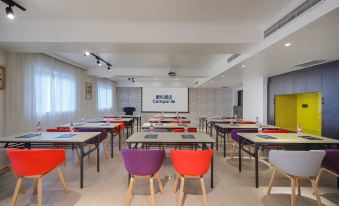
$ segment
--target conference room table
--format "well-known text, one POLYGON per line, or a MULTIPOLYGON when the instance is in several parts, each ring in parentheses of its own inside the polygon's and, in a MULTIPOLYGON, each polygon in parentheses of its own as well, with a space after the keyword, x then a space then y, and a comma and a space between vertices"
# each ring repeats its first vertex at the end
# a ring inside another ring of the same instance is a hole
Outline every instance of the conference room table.
POLYGON ((156 114, 158 115, 154 115, 153 118, 164 118, 177 119, 181 118, 182 119, 186 119, 187 117, 181 114, 177 115, 178 114, 156 114))
MULTIPOLYGON (((214 148, 215 139, 211 138, 211 137, 204 133, 183 133, 161 132, 136 132, 127 139, 127 143, 129 148, 138 148, 139 144, 142 147, 146 146, 146 149, 150 145, 167 146, 174 147, 182 145, 192 145, 192 147, 198 148, 201 144, 201 149, 205 150, 209 149, 213 150, 214 148)), ((214 161, 212 156, 210 172, 211 178, 211 188, 213 188, 213 173, 214 161)))
MULTIPOLYGON (((196 128, 197 130, 197 126, 193 124, 177 123, 153 123, 153 128, 155 129, 159 129, 168 130, 169 133, 172 129, 183 129, 187 126, 189 128, 196 128)), ((142 126, 142 130, 146 129, 150 129, 151 123, 144 123, 142 126)))
POLYGON ((29 149, 38 148, 56 148, 73 149, 75 145, 79 147, 80 153, 80 188, 83 188, 84 178, 84 158, 94 151, 97 150, 97 172, 100 172, 99 140, 100 132, 78 132, 74 133, 56 132, 42 132, 40 135, 35 132, 29 132, 27 133, 22 133, 0 138, 0 143, 4 143, 4 148, 18 148, 22 149, 25 148, 29 149), (84 147, 86 142, 96 138, 96 142, 94 148, 90 149, 89 151, 85 152, 84 147))
POLYGON ((329 138, 311 134, 304 134, 300 137, 295 133, 269 133, 265 134, 253 133, 238 133, 238 137, 239 136, 243 138, 242 144, 239 140, 239 173, 242 169, 242 164, 241 151, 243 151, 254 157, 255 161, 255 185, 257 189, 259 186, 259 176, 258 163, 259 159, 258 154, 259 149, 272 146, 276 146, 289 147, 289 149, 297 148, 299 151, 301 146, 302 147, 307 150, 312 149, 317 149, 330 148, 331 145, 339 145, 339 140, 329 138), (254 148, 254 153, 246 149, 242 145, 246 143, 247 144, 252 144, 254 148))
POLYGON ((215 124, 228 124, 232 122, 248 122, 247 120, 239 119, 230 119, 226 117, 214 117, 210 118, 207 118, 205 121, 206 129, 206 133, 208 133, 208 124, 210 124, 210 136, 214 135, 213 134, 213 129, 215 124))
POLYGON ((142 118, 142 116, 140 115, 122 115, 117 114, 113 115, 108 115, 104 117, 105 119, 105 117, 112 118, 134 118, 132 119, 136 120, 137 124, 137 131, 141 130, 142 118))
MULTIPOLYGON (((230 135, 231 131, 235 129, 258 129, 258 126, 255 124, 230 124, 224 123, 222 124, 215 124, 216 130, 216 148, 218 151, 219 141, 219 137, 220 129, 222 130, 224 146, 223 144, 223 153, 225 158, 226 156, 226 135, 230 135)), ((268 125, 262 125, 262 129, 279 129, 279 127, 268 125)))
MULTIPOLYGON (((167 118, 152 118, 148 121, 150 122, 157 123, 161 122, 159 123, 172 123, 176 121, 181 121, 177 119, 167 118)), ((185 123, 190 123, 190 120, 188 119, 183 119, 182 121, 185 123)))
MULTIPOLYGON (((111 151, 111 158, 113 158, 113 154, 114 152, 113 150, 114 146, 113 144, 114 130, 115 129, 117 128, 119 132, 119 150, 121 150, 121 135, 120 131, 121 127, 121 123, 105 123, 101 122, 97 123, 89 123, 83 122, 85 123, 74 123, 73 127, 76 129, 85 128, 96 128, 105 129, 112 134, 110 135, 111 151)), ((59 125, 58 128, 70 128, 70 123, 67 124, 59 125)))
MULTIPOLYGON (((125 127, 127 126, 125 125, 130 125, 134 126, 133 123, 134 118, 92 118, 94 119, 89 119, 84 122, 89 123, 98 123, 113 122, 111 121, 118 122, 124 122, 125 127)), ((129 135, 129 130, 127 130, 127 138, 128 138, 130 134, 129 135)), ((137 129, 138 131, 138 126, 137 129)), ((132 134, 132 131, 131 132, 132 134)))

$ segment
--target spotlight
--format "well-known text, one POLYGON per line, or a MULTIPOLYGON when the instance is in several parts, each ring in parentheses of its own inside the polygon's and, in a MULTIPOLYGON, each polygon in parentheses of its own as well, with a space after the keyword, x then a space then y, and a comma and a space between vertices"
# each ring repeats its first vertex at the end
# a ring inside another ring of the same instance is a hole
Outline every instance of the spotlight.
POLYGON ((108 71, 111 72, 112 71, 109 65, 108 67, 108 71))
POLYGON ((84 56, 89 56, 90 54, 90 52, 89 51, 85 51, 84 54, 84 56))
POLYGON ((6 14, 9 19, 13 20, 15 18, 14 13, 11 7, 12 6, 8 6, 7 8, 6 6, 6 14))
POLYGON ((289 43, 285 43, 284 46, 287 47, 291 46, 291 43, 287 42, 289 43))
POLYGON ((101 61, 100 63, 99 59, 97 59, 97 63, 100 67, 101 65, 101 61))
POLYGON ((131 81, 131 78, 128 78, 129 81, 131 81))

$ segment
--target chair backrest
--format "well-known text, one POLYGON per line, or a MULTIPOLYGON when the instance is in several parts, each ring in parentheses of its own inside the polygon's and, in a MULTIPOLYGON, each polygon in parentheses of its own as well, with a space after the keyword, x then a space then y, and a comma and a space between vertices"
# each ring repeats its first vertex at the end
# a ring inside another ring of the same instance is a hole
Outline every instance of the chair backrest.
POLYGON ((245 140, 242 137, 238 136, 238 133, 257 133, 258 131, 258 129, 233 129, 231 132, 231 138, 235 141, 239 143, 239 142, 243 142, 245 140))
POLYGON ((136 110, 135 107, 126 107, 122 109, 124 110, 122 111, 124 111, 126 115, 133 115, 134 111, 136 110))
POLYGON ((324 158, 322 162, 322 167, 323 167, 339 175, 339 149, 328 149, 324 151, 326 152, 326 153, 324 158))
POLYGON ((124 162, 125 167, 128 173, 135 175, 142 176, 153 175, 158 172, 161 167, 162 164, 165 156, 165 151, 163 150, 149 150, 127 149, 122 149, 121 152, 124 162))
MULTIPOLYGON (((49 132, 70 132, 70 129, 68 128, 50 128, 45 131, 49 132)), ((74 132, 78 132, 78 130, 74 130, 74 132)))
POLYGON ((201 176, 207 173, 208 172, 213 154, 213 150, 201 150, 197 151, 191 150, 170 150, 170 152, 172 159, 173 165, 176 171, 180 174, 186 176, 201 176))
POLYGON ((281 170, 290 175, 304 177, 313 177, 317 175, 321 166, 322 161, 325 155, 325 151, 320 150, 316 151, 285 151, 271 150, 269 153, 269 162, 281 170))
MULTIPOLYGON (((99 143, 100 142, 106 139, 107 137, 107 130, 103 128, 79 128, 79 130, 78 128, 79 132, 101 132, 99 139, 99 143)), ((95 140, 90 140, 89 143, 91 143, 95 142, 95 140)))
POLYGON ((283 129, 265 129, 261 132, 266 133, 293 133, 295 132, 283 129))
MULTIPOLYGON (((177 128, 179 129, 174 129, 170 132, 176 132, 181 133, 185 132, 185 129, 183 128, 177 128)), ((188 128, 188 132, 193 133, 197 133, 197 128, 188 128)))
POLYGON ((240 121, 235 123, 239 124, 257 124, 255 122, 247 121, 240 121))
POLYGON ((40 175, 45 174, 49 172, 65 161, 66 158, 64 149, 34 149, 30 150, 18 149, 9 149, 6 151, 15 173, 20 176, 29 176, 40 175))
POLYGON ((120 127, 121 129, 119 130, 123 130, 125 128, 125 124, 124 121, 114 120, 116 121, 106 121, 106 123, 121 123, 120 127))

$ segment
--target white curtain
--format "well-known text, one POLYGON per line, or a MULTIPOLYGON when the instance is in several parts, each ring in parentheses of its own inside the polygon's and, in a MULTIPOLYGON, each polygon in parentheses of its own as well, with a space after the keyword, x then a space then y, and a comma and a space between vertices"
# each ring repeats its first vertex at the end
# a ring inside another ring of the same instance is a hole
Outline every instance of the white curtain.
POLYGON ((97 105, 98 113, 101 114, 112 114, 114 111, 114 99, 115 93, 114 91, 115 89, 112 82, 107 80, 100 80, 98 81, 97 92, 97 105))

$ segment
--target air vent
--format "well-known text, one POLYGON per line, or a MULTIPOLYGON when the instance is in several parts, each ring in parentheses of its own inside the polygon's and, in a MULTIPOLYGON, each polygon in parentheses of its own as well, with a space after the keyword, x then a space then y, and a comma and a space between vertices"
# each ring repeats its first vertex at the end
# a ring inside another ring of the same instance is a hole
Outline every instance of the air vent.
POLYGON ((231 55, 229 58, 228 56, 227 62, 230 63, 231 62, 241 55, 242 54, 235 54, 231 55))
POLYGON ((309 67, 325 63, 331 61, 329 60, 309 60, 311 61, 307 61, 303 63, 298 64, 293 66, 294 67, 302 68, 309 67))
POLYGON ((264 38, 268 37, 269 36, 287 24, 305 12, 323 0, 307 0, 291 12, 289 13, 285 16, 270 27, 264 31, 264 38))

